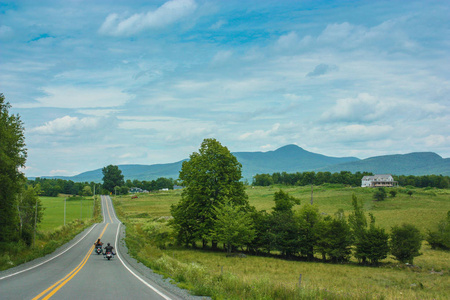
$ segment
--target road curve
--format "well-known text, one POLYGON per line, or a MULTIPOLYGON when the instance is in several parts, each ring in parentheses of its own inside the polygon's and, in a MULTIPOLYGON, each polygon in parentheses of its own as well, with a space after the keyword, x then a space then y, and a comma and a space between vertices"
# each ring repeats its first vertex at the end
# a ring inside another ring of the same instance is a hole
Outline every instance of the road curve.
MULTIPOLYGON (((103 222, 94 225, 79 235, 72 241, 52 254, 47 256, 5 271, 0 272, 0 299, 114 299, 174 299, 197 298, 188 295, 185 291, 179 290, 175 287, 168 288, 166 282, 164 287, 155 282, 142 273, 143 268, 135 269, 127 253, 121 252, 122 248, 119 244, 120 237, 123 233, 123 226, 116 216, 110 196, 101 196, 103 222), (100 237, 105 244, 109 242, 116 250, 117 254, 110 262, 101 255, 94 253, 93 243, 100 237)), ((147 269, 144 273, 152 271, 147 269)))

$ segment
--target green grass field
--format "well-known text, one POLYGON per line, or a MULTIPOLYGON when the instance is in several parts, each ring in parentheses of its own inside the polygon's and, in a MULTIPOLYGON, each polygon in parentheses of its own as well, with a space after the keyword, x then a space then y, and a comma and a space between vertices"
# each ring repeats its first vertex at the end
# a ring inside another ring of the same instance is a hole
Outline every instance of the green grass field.
POLYGON ((65 220, 66 224, 78 219, 86 221, 92 218, 93 214, 93 197, 74 200, 73 199, 60 196, 58 197, 40 197, 43 207, 45 207, 44 214, 42 221, 39 225, 38 230, 46 232, 51 231, 64 224, 64 204, 66 198, 66 213, 65 220))
MULTIPOLYGON (((245 258, 230 258, 223 252, 218 252, 170 247, 164 250, 160 250, 148 242, 142 229, 157 218, 170 217, 170 205, 178 202, 181 196, 181 190, 140 195, 136 200, 127 195, 116 200, 119 214, 126 223, 128 235, 141 241, 140 246, 127 240, 131 252, 147 265, 176 280, 183 286, 199 294, 211 295, 216 299, 404 299, 450 299, 450 252, 432 250, 424 241, 421 252, 424 254, 415 258, 413 267, 399 264, 391 258, 385 259, 380 268, 359 266, 354 262, 347 264, 335 264, 315 262, 289 261, 276 258, 252 256, 245 258), (301 288, 297 287, 302 273, 301 288)), ((352 211, 351 202, 352 194, 363 200, 366 214, 370 212, 376 217, 376 223, 390 231, 391 227, 405 222, 413 224, 425 233, 443 219, 450 208, 450 190, 422 189, 413 189, 412 197, 406 194, 407 188, 398 188, 397 196, 381 202, 372 201, 373 189, 336 186, 314 186, 313 201, 322 214, 333 214, 339 209, 343 209, 347 215, 352 211)), ((273 195, 280 187, 248 187, 249 202, 259 210, 271 210, 274 205, 273 195)), ((311 187, 283 187, 283 190, 300 199, 302 204, 309 203, 311 199, 311 187)))

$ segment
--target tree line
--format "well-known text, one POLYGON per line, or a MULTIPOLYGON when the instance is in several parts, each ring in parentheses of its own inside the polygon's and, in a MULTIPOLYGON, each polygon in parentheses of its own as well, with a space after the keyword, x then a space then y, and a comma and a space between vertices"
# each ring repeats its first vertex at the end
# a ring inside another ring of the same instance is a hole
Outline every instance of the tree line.
POLYGON ((27 179, 27 185, 38 188, 41 196, 57 197, 60 194, 84 196, 91 196, 94 194, 108 194, 117 192, 117 194, 128 194, 130 188, 137 187, 143 189, 143 190, 154 191, 160 190, 165 188, 172 189, 175 183, 174 179, 162 177, 151 181, 128 180, 121 182, 112 181, 110 185, 102 183, 90 182, 75 182, 71 180, 58 179, 42 178, 37 177, 33 180, 27 179))
MULTIPOLYGON (((272 174, 256 174, 253 178, 252 186, 269 186, 275 184, 298 186, 330 184, 341 184, 353 186, 361 186, 361 179, 365 176, 371 176, 375 174, 368 172, 360 172, 352 173, 348 171, 343 171, 334 173, 328 172, 315 172, 298 172, 294 173, 280 172, 276 172, 272 174)), ((399 176, 393 175, 394 180, 397 181, 400 186, 410 186, 422 188, 429 187, 444 189, 450 187, 450 177, 441 175, 425 175, 421 176, 405 175, 401 175, 399 176)))
POLYGON ((317 207, 307 204, 302 205, 299 211, 294 211, 294 206, 300 204, 300 200, 280 190, 274 194, 274 206, 272 212, 258 211, 250 205, 243 184, 240 180, 242 166, 230 152, 215 139, 205 139, 199 151, 192 154, 189 161, 183 162, 180 178, 184 187, 180 202, 170 208, 173 219, 169 222, 174 231, 176 242, 187 247, 197 247, 199 243, 204 247, 211 247, 215 250, 221 243, 229 253, 235 249, 244 249, 253 254, 278 255, 287 258, 315 260, 318 254, 324 261, 347 262, 352 255, 362 263, 368 263, 376 265, 390 253, 400 261, 412 263, 414 258, 419 255, 422 237, 418 229, 411 225, 405 224, 392 228, 391 233, 376 225, 374 217, 370 214, 368 218, 363 210, 363 205, 354 195, 352 199, 353 212, 347 217, 341 209, 334 215, 325 215, 320 213, 317 207))

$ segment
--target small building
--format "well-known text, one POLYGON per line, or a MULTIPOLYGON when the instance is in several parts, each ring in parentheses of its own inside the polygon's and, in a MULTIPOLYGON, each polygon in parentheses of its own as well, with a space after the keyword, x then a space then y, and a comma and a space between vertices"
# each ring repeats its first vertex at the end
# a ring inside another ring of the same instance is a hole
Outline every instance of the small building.
POLYGON ((389 174, 379 174, 381 175, 365 176, 363 177, 361 187, 393 187, 398 186, 398 182, 393 180, 395 179, 389 174))

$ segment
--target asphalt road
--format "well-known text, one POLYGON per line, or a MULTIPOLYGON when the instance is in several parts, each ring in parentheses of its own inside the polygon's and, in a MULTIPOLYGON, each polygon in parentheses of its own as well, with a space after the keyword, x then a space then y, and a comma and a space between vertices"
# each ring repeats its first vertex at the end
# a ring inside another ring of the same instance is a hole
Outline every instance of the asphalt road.
POLYGON ((124 233, 124 227, 116 217, 110 196, 101 196, 103 218, 103 222, 94 225, 79 235, 72 241, 50 255, 19 266, 0 273, 0 299, 121 299, 195 299, 185 291, 177 288, 161 277, 130 258, 121 239, 124 233), (100 237, 105 246, 107 242, 114 246, 117 255, 109 261, 101 255, 95 254, 93 244, 100 237))

